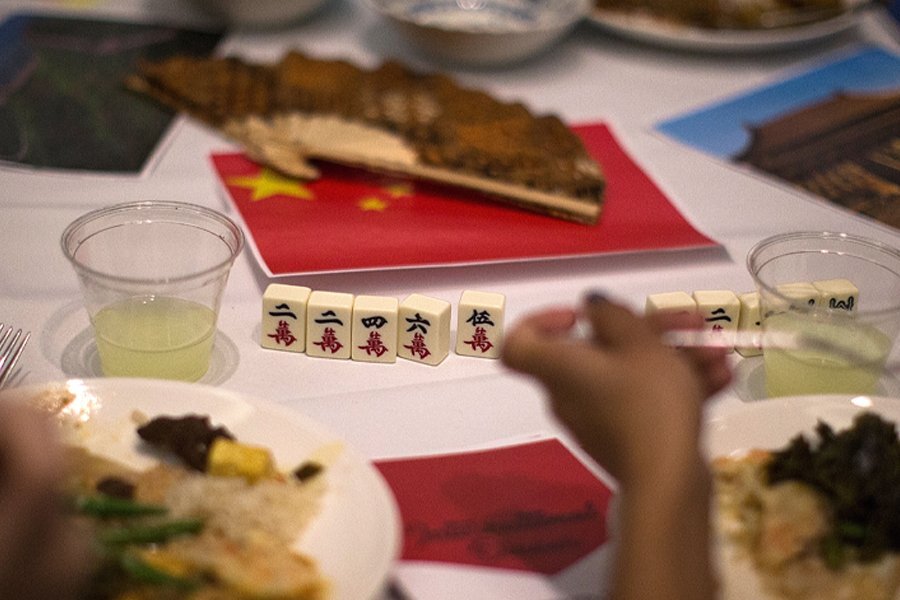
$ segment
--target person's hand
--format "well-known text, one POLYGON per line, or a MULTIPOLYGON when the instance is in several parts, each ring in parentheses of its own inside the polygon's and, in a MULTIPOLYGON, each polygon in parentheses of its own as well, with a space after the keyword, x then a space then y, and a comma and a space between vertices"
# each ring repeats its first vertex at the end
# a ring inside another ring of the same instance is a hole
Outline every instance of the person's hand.
POLYGON ((57 446, 53 428, 46 418, 24 407, 10 404, 0 404, 0 597, 21 600, 64 600, 75 597, 90 570, 90 554, 85 538, 66 513, 60 489, 64 466, 61 448, 57 446))
POLYGON ((537 378, 548 390, 553 411, 584 449, 620 483, 619 536, 609 596, 612 600, 646 600, 664 598, 683 600, 709 600, 715 596, 715 580, 709 554, 710 525, 709 521, 710 475, 699 446, 703 400, 727 385, 731 377, 724 348, 676 349, 663 345, 659 333, 668 328, 701 327, 702 319, 694 314, 641 319, 623 307, 592 295, 581 316, 591 325, 592 333, 587 340, 572 334, 579 316, 575 310, 550 310, 525 318, 506 335, 502 359, 509 367, 537 378))
POLYGON ((725 386, 731 380, 725 350, 718 348, 677 349, 663 345, 659 337, 664 329, 700 327, 703 319, 697 315, 670 315, 640 318, 625 308, 597 296, 590 296, 581 316, 591 325, 592 339, 573 339, 572 333, 579 313, 568 309, 550 310, 527 317, 510 330, 505 339, 503 361, 512 368, 535 377, 548 389, 553 412, 598 462, 623 484, 652 479, 676 467, 681 468, 686 455, 699 459, 698 446, 702 404, 705 399, 725 386))

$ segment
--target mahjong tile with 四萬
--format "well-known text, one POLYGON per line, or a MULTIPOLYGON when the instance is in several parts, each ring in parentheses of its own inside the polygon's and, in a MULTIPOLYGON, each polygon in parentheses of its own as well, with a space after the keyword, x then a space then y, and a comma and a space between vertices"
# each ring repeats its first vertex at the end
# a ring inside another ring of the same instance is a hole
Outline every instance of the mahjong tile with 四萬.
POLYGON ((359 295, 354 299, 351 334, 352 344, 351 359, 356 361, 386 363, 396 362, 397 347, 399 302, 393 297, 359 295))

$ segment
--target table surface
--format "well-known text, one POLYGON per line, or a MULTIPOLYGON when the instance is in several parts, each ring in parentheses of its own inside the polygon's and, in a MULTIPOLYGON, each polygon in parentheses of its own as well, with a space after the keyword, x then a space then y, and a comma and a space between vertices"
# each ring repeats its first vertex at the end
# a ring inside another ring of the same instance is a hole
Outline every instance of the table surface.
MULTIPOLYGON (((721 245, 713 248, 500 264, 308 275, 278 280, 315 289, 403 297, 416 291, 455 303, 464 288, 502 292, 507 298, 506 323, 543 306, 577 303, 587 290, 598 289, 641 310, 647 294, 663 291, 707 289, 749 290, 753 286, 744 264, 747 249, 763 237, 790 230, 839 230, 900 244, 900 232, 687 149, 653 131, 656 122, 748 90, 869 43, 900 50, 900 29, 882 10, 867 11, 856 29, 834 38, 795 49, 761 54, 696 53, 655 47, 612 37, 590 23, 583 23, 545 55, 500 71, 455 69, 434 64, 409 47, 361 1, 337 0, 323 12, 295 27, 271 32, 233 32, 224 42, 224 51, 256 60, 275 61, 289 46, 322 57, 340 57, 370 67, 391 56, 419 70, 446 69, 466 85, 483 88, 504 99, 522 101, 538 112, 554 113, 571 123, 603 121, 611 125, 620 142, 695 227, 721 245)), ((204 382, 286 405, 327 425, 372 459, 430 453, 494 444, 523 436, 560 433, 546 413, 540 388, 505 371, 498 362, 451 355, 436 368, 401 360, 391 366, 324 360, 259 348, 261 296, 269 281, 247 249, 237 260, 224 294, 213 366, 204 382)), ((181 120, 151 171, 141 176, 76 175, 5 168, 0 176, 0 319, 34 333, 17 380, 23 384, 99 375, 75 275, 59 249, 59 234, 72 219, 90 209, 127 200, 156 198, 189 201, 229 212, 209 163, 209 154, 237 148, 212 130, 189 120, 181 120)), ((587 567, 576 567, 553 579, 485 572, 463 578, 448 567, 400 564, 396 570, 413 598, 459 598, 468 585, 474 599, 509 597, 512 589, 521 596, 544 599, 569 597, 594 579, 587 567)), ((22 9, 67 10, 125 17, 145 16, 188 25, 206 22, 189 4, 130 0, 90 3, 5 1, 0 15, 22 9)), ((752 391, 735 386, 714 399, 710 411, 728 411, 751 399, 752 391)))

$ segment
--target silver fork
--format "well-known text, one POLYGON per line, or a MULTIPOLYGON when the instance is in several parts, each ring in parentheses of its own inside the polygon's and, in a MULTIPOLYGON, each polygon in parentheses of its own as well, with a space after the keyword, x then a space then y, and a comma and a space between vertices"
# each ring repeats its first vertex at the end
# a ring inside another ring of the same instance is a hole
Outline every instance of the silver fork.
POLYGON ((0 389, 2 389, 13 371, 30 337, 30 332, 23 333, 22 329, 13 332, 13 327, 0 322, 0 389))

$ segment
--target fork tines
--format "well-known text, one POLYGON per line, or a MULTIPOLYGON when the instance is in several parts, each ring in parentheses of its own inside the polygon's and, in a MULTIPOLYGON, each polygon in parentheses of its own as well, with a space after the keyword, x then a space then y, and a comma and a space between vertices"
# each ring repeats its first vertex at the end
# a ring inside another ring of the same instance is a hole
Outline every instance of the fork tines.
POLYGON ((23 334, 23 330, 19 329, 14 332, 12 326, 7 326, 4 331, 4 324, 0 321, 0 389, 2 389, 12 372, 30 337, 30 331, 23 334))

